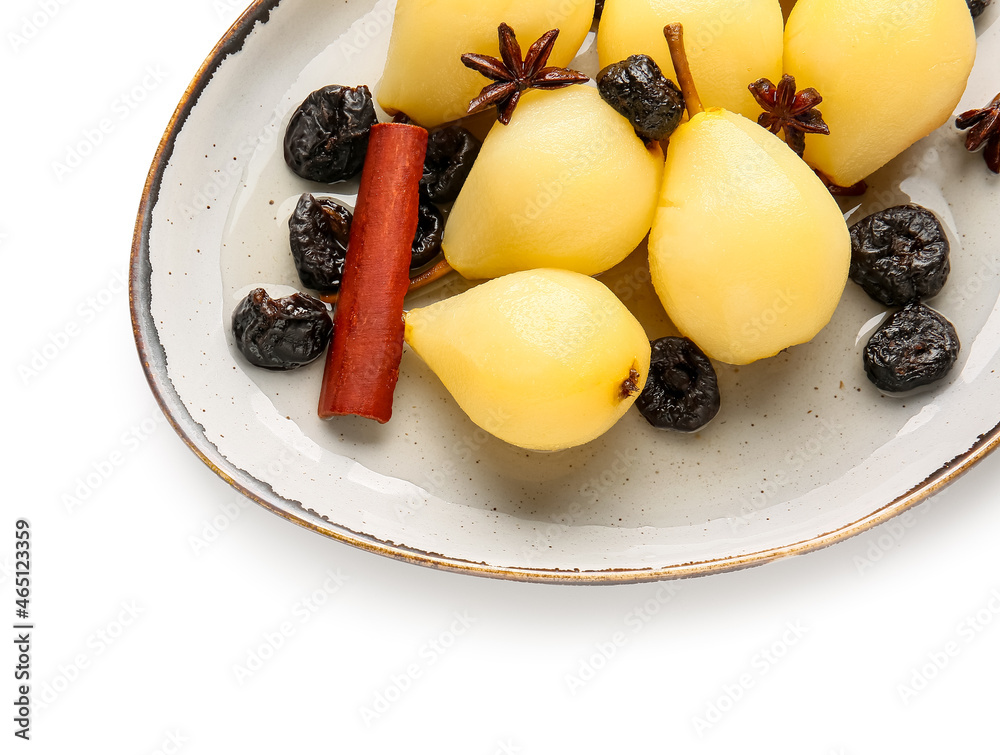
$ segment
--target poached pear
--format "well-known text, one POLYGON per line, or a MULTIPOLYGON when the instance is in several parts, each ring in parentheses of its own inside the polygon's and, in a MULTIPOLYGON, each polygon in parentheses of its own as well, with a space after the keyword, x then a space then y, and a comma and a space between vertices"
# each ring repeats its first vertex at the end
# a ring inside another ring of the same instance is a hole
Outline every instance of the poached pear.
POLYGON ((651 226, 663 169, 663 154, 657 142, 646 147, 629 122, 602 99, 595 88, 577 86, 554 91, 529 91, 524 94, 509 125, 495 124, 485 139, 479 155, 450 213, 442 244, 448 263, 467 279, 482 279, 539 267, 556 267, 590 275, 602 273, 621 261, 639 245, 651 226))
POLYGON ((846 285, 851 255, 850 233, 839 207, 820 179, 784 142, 749 119, 720 108, 701 110, 693 83, 682 72, 681 81, 691 116, 671 137, 660 200, 650 235, 650 267, 653 284, 664 308, 678 329, 713 359, 733 364, 744 364, 775 355, 783 349, 811 340, 831 319, 846 285))
POLYGON ((676 22, 683 24, 688 42, 687 51, 700 94, 706 105, 722 107, 755 119, 760 110, 746 88, 749 83, 763 76, 777 82, 782 72, 782 42, 783 16, 779 0, 614 0, 606 0, 597 38, 600 65, 604 67, 636 54, 645 54, 654 59, 668 79, 677 80, 662 32, 665 23, 676 22))
POLYGON ((948 122, 964 91, 977 52, 974 23, 964 0, 798 0, 789 16, 784 37, 784 70, 795 77, 800 86, 816 88, 824 99, 820 110, 831 131, 829 136, 806 135, 805 160, 842 187, 858 183, 921 138, 948 122))
POLYGON ((650 345, 642 326, 607 287, 590 277, 565 270, 541 269, 516 273, 481 284, 462 294, 406 313, 405 340, 438 377, 475 424, 508 443, 531 450, 555 451, 587 443, 608 431, 629 408, 645 385, 650 363, 650 345))
POLYGON ((482 76, 464 66, 460 57, 467 52, 499 57, 498 26, 503 22, 513 27, 520 39, 534 40, 553 28, 561 30, 549 59, 549 66, 564 67, 575 57, 591 27, 595 3, 578 0, 535 0, 516 2, 509 0, 432 0, 398 0, 383 77, 376 90, 378 104, 390 114, 401 112, 421 125, 430 128, 465 116, 470 101, 478 95, 484 84, 482 76))

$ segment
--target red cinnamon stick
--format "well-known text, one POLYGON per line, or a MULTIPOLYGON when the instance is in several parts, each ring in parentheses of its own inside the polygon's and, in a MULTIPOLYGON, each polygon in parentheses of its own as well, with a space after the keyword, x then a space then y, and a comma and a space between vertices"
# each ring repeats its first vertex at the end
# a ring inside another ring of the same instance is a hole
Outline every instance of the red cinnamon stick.
POLYGON ((408 287, 412 243, 416 232, 420 185, 429 133, 418 126, 391 123, 373 125, 352 226, 340 295, 334 319, 334 336, 327 357, 318 411, 322 419, 353 414, 385 423, 391 418, 393 393, 397 382, 404 338, 403 303, 408 287))

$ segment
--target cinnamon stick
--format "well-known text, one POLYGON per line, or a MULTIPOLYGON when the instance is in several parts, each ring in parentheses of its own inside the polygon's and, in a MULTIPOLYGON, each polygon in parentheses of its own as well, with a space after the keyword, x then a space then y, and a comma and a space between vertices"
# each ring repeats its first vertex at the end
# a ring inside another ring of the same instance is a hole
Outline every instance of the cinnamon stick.
POLYGON ((389 123, 373 125, 347 251, 341 289, 334 320, 334 335, 327 357, 318 410, 321 419, 352 414, 385 423, 391 418, 393 396, 398 377, 404 336, 403 303, 408 287, 412 243, 416 232, 420 181, 422 175, 428 136, 426 129, 406 124, 389 123))

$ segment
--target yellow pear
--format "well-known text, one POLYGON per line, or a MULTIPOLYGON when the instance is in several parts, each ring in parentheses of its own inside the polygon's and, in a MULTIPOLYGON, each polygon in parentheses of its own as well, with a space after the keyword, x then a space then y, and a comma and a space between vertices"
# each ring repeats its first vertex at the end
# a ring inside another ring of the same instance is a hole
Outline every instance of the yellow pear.
POLYGON ((553 451, 584 444, 604 434, 626 412, 644 386, 650 363, 650 346, 642 327, 608 287, 589 277, 564 270, 542 269, 511 274, 482 284, 462 294, 406 314, 405 341, 430 367, 474 423, 510 444, 533 450, 553 451))
POLYGON ((593 276, 620 262, 640 244, 651 224, 663 169, 663 155, 657 143, 647 148, 628 121, 607 104, 593 87, 576 86, 561 90, 525 92, 509 125, 494 124, 451 212, 443 238, 444 253, 451 266, 470 279, 489 278, 536 267, 558 267, 593 276))
POLYGON ((837 203, 811 169, 778 138, 745 117, 711 107, 680 126, 671 138, 659 205, 650 236, 650 270, 655 289, 673 323, 715 360, 744 365, 812 339, 831 319, 847 281, 851 249, 848 229, 837 203))
POLYGON ((401 112, 425 127, 432 127, 463 117, 471 101, 490 81, 462 64, 461 57, 465 52, 499 56, 498 28, 503 22, 512 27, 524 51, 545 32, 558 27, 560 31, 548 64, 563 68, 576 56, 592 24, 595 2, 583 0, 482 0, 472 3, 467 0, 398 0, 383 78, 375 90, 379 105, 390 114, 401 112))
POLYGON ((966 0, 798 0, 789 17, 785 32, 784 72, 794 75, 799 88, 815 87, 824 99, 820 109, 831 132, 829 136, 806 135, 805 160, 843 187, 858 183, 922 137, 949 121, 963 93, 977 52, 974 26, 966 0))
POLYGON ((655 60, 668 78, 677 80, 662 32, 665 25, 676 22, 683 24, 687 41, 687 52, 700 95, 706 106, 722 107, 755 119, 761 110, 747 89, 750 83, 762 77, 777 81, 782 74, 782 40, 783 18, 780 0, 606 0, 597 38, 600 66, 606 66, 636 54, 646 54, 655 60))

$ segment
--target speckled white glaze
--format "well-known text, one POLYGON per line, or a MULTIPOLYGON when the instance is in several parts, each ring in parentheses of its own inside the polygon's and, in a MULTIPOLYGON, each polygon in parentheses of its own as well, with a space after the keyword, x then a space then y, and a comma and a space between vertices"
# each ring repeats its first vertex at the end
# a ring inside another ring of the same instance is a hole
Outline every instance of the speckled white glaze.
MULTIPOLYGON (((301 191, 337 196, 353 205, 353 184, 331 187, 303 182, 284 168, 279 145, 288 113, 312 90, 329 83, 376 83, 387 46, 393 2, 282 0, 256 24, 237 51, 224 57, 161 150, 162 176, 154 176, 145 225, 141 216, 133 268, 133 303, 141 352, 163 350, 147 367, 154 390, 186 441, 226 478, 284 516, 354 544, 418 562, 513 578, 612 581, 690 575, 761 562, 835 541, 899 511, 940 485, 999 421, 1000 255, 995 229, 1000 202, 1000 181, 961 148, 961 136, 949 124, 875 175, 861 207, 843 206, 853 218, 906 200, 926 205, 946 223, 953 245, 953 274, 944 292, 930 303, 954 321, 964 345, 959 364, 945 384, 904 397, 882 396, 864 376, 859 352, 885 312, 850 283, 832 323, 812 342, 750 367, 718 366, 725 405, 715 422, 694 436, 659 433, 632 410, 608 435, 584 447, 555 454, 535 454, 507 446, 473 426, 415 354, 405 353, 392 422, 385 426, 351 418, 324 423, 315 416, 322 364, 285 375, 255 370, 235 355, 227 328, 232 307, 253 287, 264 285, 273 296, 299 289, 287 243, 287 220, 301 191)), ((642 248, 603 278, 656 338, 672 331, 650 287, 642 248)), ((978 21, 981 54, 961 107, 983 106, 997 92, 1000 63, 1000 10, 995 5, 978 21)), ((454 277, 411 297, 413 307, 464 288, 454 277)), ((577 65, 593 68, 587 53, 577 65)))

